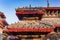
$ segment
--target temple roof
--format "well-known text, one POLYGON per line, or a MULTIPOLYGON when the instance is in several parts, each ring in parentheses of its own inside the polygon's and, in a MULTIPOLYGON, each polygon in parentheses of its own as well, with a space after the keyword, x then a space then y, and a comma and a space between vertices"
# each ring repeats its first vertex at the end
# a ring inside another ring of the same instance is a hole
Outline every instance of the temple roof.
POLYGON ((0 16, 3 18, 7 18, 6 17, 3 13, 4 12, 0 12, 0 16))
POLYGON ((6 20, 2 20, 3 25, 5 26, 9 25, 6 20))
POLYGON ((48 28, 54 28, 54 26, 52 25, 56 24, 60 24, 60 18, 42 18, 42 20, 29 20, 31 21, 27 20, 18 22, 14 24, 9 25, 8 28, 18 28, 16 27, 21 28, 42 28, 40 27, 45 28, 43 27, 48 28))
POLYGON ((60 27, 60 24, 54 24, 55 27, 60 27))
POLYGON ((3 31, 8 33, 12 32, 52 32, 53 30, 53 28, 9 28, 3 31))
POLYGON ((54 23, 55 24, 60 24, 60 18, 43 18, 41 21, 37 20, 33 20, 27 21, 29 20, 20 21, 16 23, 9 25, 7 30, 3 30, 6 32, 52 32, 55 27, 54 23))

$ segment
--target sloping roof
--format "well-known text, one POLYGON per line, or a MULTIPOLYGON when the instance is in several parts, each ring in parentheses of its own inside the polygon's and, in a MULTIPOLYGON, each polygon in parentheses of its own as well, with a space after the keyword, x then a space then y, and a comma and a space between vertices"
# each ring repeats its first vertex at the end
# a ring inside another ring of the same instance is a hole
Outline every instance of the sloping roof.
POLYGON ((16 14, 44 14, 44 11, 40 10, 21 10, 23 9, 16 11, 16 14))
POLYGON ((54 24, 55 27, 60 27, 60 24, 54 24))
POLYGON ((41 20, 29 20, 31 21, 27 20, 20 21, 14 24, 9 25, 7 30, 3 30, 6 32, 49 32, 54 31, 52 30, 56 27, 54 25, 55 23, 58 24, 60 23, 60 18, 44 18, 41 20))
POLYGON ((4 12, 0 12, 0 16, 3 18, 7 18, 6 17, 3 13, 4 12))
POLYGON ((3 31, 5 32, 52 32, 53 30, 53 28, 9 28, 6 30, 3 31))

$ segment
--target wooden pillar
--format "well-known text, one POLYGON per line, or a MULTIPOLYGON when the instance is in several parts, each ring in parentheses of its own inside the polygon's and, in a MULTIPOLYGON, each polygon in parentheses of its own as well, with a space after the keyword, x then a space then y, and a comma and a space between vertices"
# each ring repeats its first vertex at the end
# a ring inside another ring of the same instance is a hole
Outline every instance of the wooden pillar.
POLYGON ((53 15, 51 16, 55 16, 55 14, 53 10, 51 14, 53 15))
POLYGON ((44 16, 47 16, 47 12, 46 10, 44 16))
POLYGON ((55 13, 56 16, 58 16, 58 9, 55 13))
POLYGON ((48 15, 51 16, 50 11, 48 11, 48 15))

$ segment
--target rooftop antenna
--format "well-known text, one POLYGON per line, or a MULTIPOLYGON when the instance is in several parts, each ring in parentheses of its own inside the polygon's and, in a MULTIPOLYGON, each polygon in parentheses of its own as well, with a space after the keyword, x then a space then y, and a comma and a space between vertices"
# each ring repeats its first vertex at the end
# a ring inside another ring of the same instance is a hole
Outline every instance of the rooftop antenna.
POLYGON ((50 7, 49 0, 47 0, 47 7, 50 7))

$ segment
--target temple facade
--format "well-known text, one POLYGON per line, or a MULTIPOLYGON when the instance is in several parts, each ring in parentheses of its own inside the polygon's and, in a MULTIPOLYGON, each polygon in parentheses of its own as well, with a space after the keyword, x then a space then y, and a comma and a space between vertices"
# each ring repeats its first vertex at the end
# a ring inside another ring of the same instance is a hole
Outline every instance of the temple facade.
POLYGON ((6 18, 3 12, 0 12, 0 40, 3 40, 3 36, 2 33, 3 35, 3 31, 5 27, 5 26, 9 25, 8 24, 6 20, 6 18))
MULTIPOLYGON (((3 31, 9 35, 12 35, 10 34, 20 36, 18 37, 22 40, 24 39, 29 40, 30 39, 39 40, 44 37, 48 34, 52 32, 54 32, 55 27, 60 27, 59 25, 60 23, 60 14, 59 10, 60 12, 60 7, 41 7, 43 8, 39 7, 33 7, 29 8, 17 8, 16 11, 16 16, 18 17, 19 21, 19 22, 12 24, 9 25, 6 30, 3 31)), ((60 31, 60 30, 56 30, 59 31, 60 31)))
MULTIPOLYGON (((33 40, 31 39, 35 40, 39 40, 44 37, 48 34, 55 31, 55 28, 59 29, 60 27, 60 7, 50 7, 48 0, 47 3, 48 4, 47 7, 31 7, 31 4, 29 7, 17 8, 16 11, 16 16, 18 17, 19 21, 16 23, 8 25, 7 29, 3 31, 9 35, 15 35, 19 37, 20 39, 21 40, 33 40)), ((60 30, 57 30, 57 32, 60 32, 60 30)), ((46 40, 48 40, 47 38, 46 40)))

